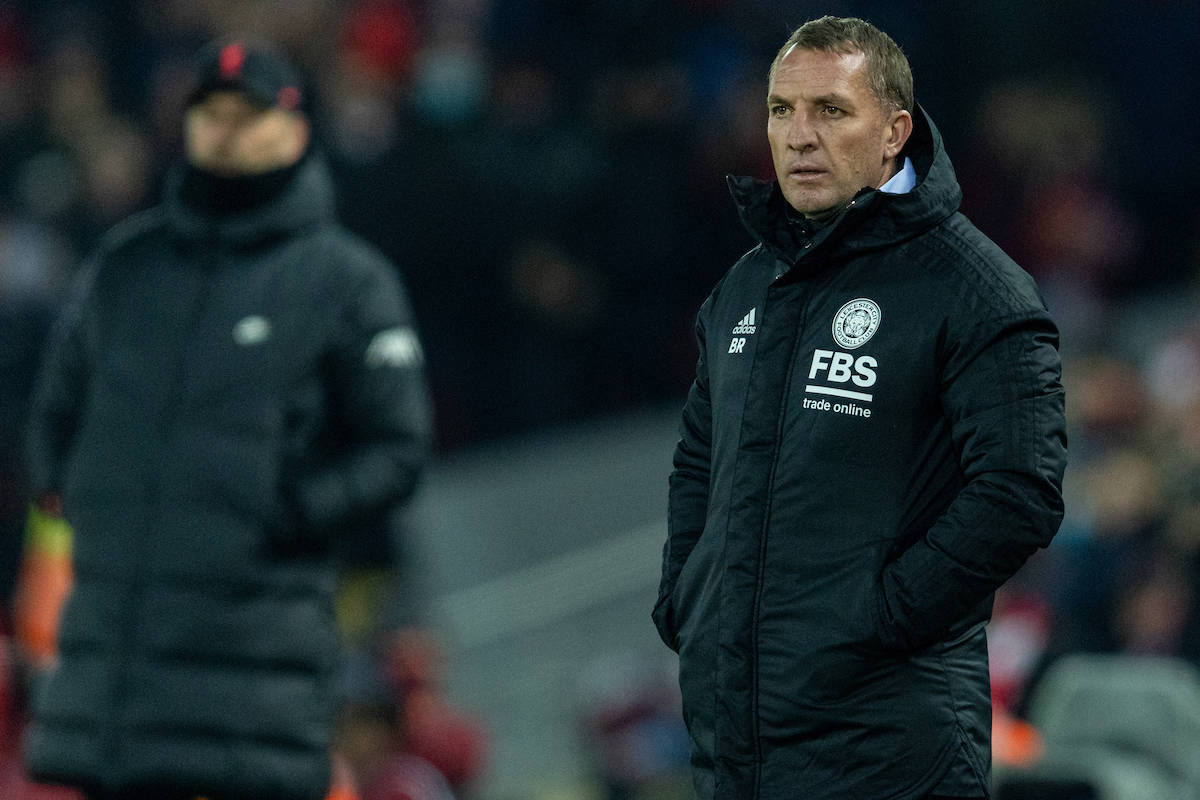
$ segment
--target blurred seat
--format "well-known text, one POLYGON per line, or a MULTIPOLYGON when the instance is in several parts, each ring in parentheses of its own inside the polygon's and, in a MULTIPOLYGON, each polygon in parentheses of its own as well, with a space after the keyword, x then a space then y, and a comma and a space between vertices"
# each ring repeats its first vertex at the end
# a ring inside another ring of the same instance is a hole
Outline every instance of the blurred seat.
POLYGON ((1174 658, 1084 654, 1062 657, 1049 668, 1031 697, 1029 720, 1043 735, 1044 757, 1028 767, 999 769, 995 777, 996 800, 1200 800, 1200 673, 1191 664, 1174 658))

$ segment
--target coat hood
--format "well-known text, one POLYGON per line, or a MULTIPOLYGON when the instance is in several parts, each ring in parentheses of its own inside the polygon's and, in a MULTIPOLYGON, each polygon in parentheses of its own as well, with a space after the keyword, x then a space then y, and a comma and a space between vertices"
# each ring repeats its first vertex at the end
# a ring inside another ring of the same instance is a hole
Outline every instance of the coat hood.
MULTIPOLYGON (((820 233, 820 240, 848 253, 890 246, 927 230, 958 211, 962 196, 950 159, 945 151, 940 133, 919 103, 913 116, 914 130, 901 156, 911 158, 917 177, 916 187, 908 193, 895 195, 864 186, 843 212, 820 233)), ((743 223, 755 238, 791 264, 801 258, 796 245, 795 225, 786 212, 786 203, 776 181, 765 181, 749 177, 729 176, 727 181, 743 223)))

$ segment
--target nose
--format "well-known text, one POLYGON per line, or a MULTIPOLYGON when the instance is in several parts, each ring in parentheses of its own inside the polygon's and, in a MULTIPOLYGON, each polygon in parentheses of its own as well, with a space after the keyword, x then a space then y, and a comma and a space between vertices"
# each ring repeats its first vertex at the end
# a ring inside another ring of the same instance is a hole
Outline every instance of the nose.
POLYGON ((232 116, 222 116, 214 118, 212 125, 212 129, 216 137, 223 140, 228 139, 235 135, 240 127, 240 121, 236 118, 232 116))
POLYGON ((812 124, 808 114, 804 111, 798 109, 792 114, 787 134, 787 144, 790 149, 801 152, 807 152, 817 148, 818 142, 815 128, 812 124))

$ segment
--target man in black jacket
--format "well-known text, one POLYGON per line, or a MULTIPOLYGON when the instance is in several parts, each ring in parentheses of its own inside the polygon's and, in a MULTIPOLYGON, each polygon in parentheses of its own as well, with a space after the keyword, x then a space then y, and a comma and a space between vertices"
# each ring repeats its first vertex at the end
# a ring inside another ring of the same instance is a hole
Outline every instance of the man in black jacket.
POLYGON ((1057 333, 1030 278, 957 211, 961 195, 938 132, 914 99, 907 59, 888 36, 862 20, 825 17, 802 25, 780 49, 769 74, 768 129, 777 181, 730 180, 743 219, 760 243, 728 271, 698 313, 698 371, 684 410, 670 483, 669 525, 655 622, 665 642, 679 653, 685 719, 691 736, 694 783, 701 800, 867 800, 989 796, 990 704, 985 628, 994 591, 1054 535, 1063 513, 1060 485, 1067 455, 1057 333))
POLYGON ((163 800, 201 796, 215 800, 319 800, 327 793, 338 640, 332 609, 334 539, 409 498, 428 447, 430 422, 421 351, 408 302, 394 266, 335 222, 330 180, 310 141, 306 93, 294 69, 265 44, 234 40, 211 44, 202 54, 185 121, 186 162, 170 175, 164 204, 115 228, 92 259, 44 364, 30 431, 31 470, 44 509, 61 508, 75 530, 75 586, 62 615, 58 660, 39 688, 27 746, 30 771, 41 780, 81 787, 91 797, 163 800))

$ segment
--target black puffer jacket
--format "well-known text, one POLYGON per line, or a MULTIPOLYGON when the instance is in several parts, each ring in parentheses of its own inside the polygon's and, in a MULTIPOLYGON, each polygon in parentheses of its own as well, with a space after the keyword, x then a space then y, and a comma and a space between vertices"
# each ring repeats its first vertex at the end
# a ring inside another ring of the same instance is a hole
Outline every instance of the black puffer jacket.
POLYGON ((62 491, 67 519, 74 525, 76 583, 61 620, 60 662, 39 690, 27 752, 34 775, 45 780, 134 793, 144 785, 218 798, 318 799, 327 791, 333 672, 339 650, 331 599, 335 575, 329 540, 360 518, 402 501, 412 492, 429 439, 429 407, 412 314, 393 266, 334 222, 331 185, 319 160, 309 159, 279 196, 260 208, 215 222, 182 205, 175 181, 163 206, 117 228, 102 246, 48 356, 36 401, 30 446, 36 489, 62 491))
POLYGON ((931 792, 984 796, 989 766, 990 705, 985 630, 993 591, 1054 535, 1062 516, 1061 481, 1065 463, 1064 401, 1056 332, 1031 279, 957 211, 961 194, 936 130, 920 110, 908 150, 919 179, 914 191, 898 196, 864 189, 835 223, 813 233, 789 220, 776 185, 731 180, 744 220, 762 241, 727 273, 698 313, 698 375, 686 403, 670 486, 669 531, 655 621, 665 641, 680 653, 681 684, 699 797, 727 800, 909 800, 931 792))

